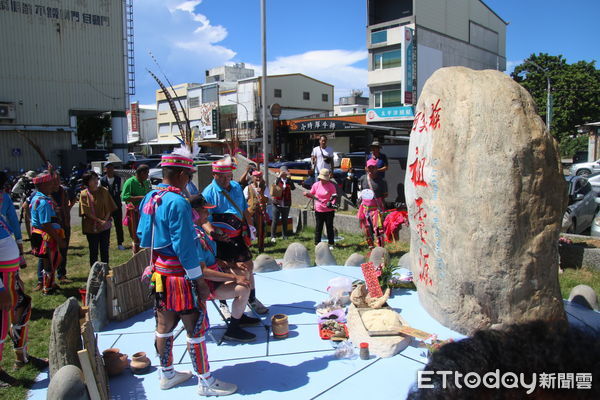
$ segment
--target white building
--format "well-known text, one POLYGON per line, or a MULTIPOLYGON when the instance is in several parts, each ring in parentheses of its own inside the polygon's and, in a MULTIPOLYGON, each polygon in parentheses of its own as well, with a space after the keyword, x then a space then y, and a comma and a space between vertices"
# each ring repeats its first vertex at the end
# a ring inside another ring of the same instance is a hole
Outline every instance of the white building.
MULTIPOLYGON (((281 113, 277 120, 289 120, 316 114, 329 115, 333 110, 333 85, 318 80, 299 73, 275 75, 267 76, 267 88, 266 99, 269 109, 274 104, 279 104, 281 113)), ((258 126, 261 116, 261 77, 238 80, 237 97, 238 106, 237 113, 242 130, 255 131, 249 135, 257 138, 261 136, 261 131, 258 126)), ((287 148, 286 144, 279 135, 275 135, 275 141, 272 140, 273 134, 270 130, 274 123, 268 112, 267 135, 271 144, 272 153, 285 154, 287 148)))
POLYGON ((130 108, 127 112, 128 128, 128 143, 130 147, 139 150, 149 142, 157 142, 157 111, 155 106, 139 105, 139 101, 134 103, 131 103, 130 108))
POLYGON ((205 81, 206 83, 219 82, 235 82, 241 79, 249 78, 254 76, 255 71, 252 69, 246 68, 244 63, 237 63, 230 66, 226 65, 213 68, 205 71, 206 76, 205 81))
POLYGON ((353 90, 351 96, 340 97, 339 103, 334 106, 333 116, 343 116, 361 114, 366 114, 368 108, 369 102, 369 97, 362 97, 362 90, 353 90))
POLYGON ((367 122, 379 125, 387 125, 407 130, 414 120, 414 106, 426 81, 436 69, 448 66, 464 66, 474 69, 495 69, 504 71, 506 67, 506 23, 481 0, 367 0, 368 23, 367 32, 367 45, 369 53, 368 84, 370 91, 370 107, 367 112, 367 122))

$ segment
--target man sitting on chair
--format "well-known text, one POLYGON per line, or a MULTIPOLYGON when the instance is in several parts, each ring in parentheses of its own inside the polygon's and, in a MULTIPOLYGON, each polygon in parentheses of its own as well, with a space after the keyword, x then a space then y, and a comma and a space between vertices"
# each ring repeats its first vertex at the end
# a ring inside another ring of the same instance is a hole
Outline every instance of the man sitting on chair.
POLYGON ((248 342, 256 340, 256 335, 240 328, 242 327, 259 324, 260 319, 247 316, 244 312, 250 293, 250 283, 245 272, 239 269, 230 267, 224 262, 219 262, 216 258, 217 243, 206 233, 202 227, 208 220, 209 210, 216 206, 207 203, 202 195, 192 196, 190 201, 193 211, 199 242, 200 259, 205 261, 202 264, 203 275, 213 298, 221 300, 234 299, 231 311, 228 328, 222 339, 233 341, 248 342))

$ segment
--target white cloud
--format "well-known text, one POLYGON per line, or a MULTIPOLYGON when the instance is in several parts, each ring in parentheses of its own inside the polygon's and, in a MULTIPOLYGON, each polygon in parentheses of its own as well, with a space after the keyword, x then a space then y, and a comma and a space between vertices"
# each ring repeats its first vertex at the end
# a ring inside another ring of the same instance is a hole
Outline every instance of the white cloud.
MULTIPOLYGON (((367 59, 368 54, 366 50, 348 51, 350 50, 312 50, 304 53, 282 57, 278 57, 273 61, 268 61, 267 66, 267 73, 270 75, 292 73, 301 73, 334 85, 335 97, 345 96, 349 95, 352 89, 359 89, 363 90, 365 94, 368 93, 367 84, 367 69, 354 65, 367 59)), ((262 74, 262 67, 247 64, 247 67, 255 69, 257 75, 262 74)))
MULTIPOLYGON (((136 65, 136 87, 137 95, 132 98, 146 104, 154 101, 158 86, 145 70, 149 69, 162 79, 162 74, 149 55, 149 50, 155 56, 163 70, 173 84, 188 82, 204 82, 204 70, 226 64, 246 61, 236 59, 236 51, 221 44, 229 35, 225 26, 213 25, 208 17, 201 13, 202 0, 136 0, 134 7, 134 17, 136 65)), ((367 93, 367 71, 364 65, 368 55, 367 50, 349 50, 332 49, 328 50, 313 50, 298 54, 277 57, 268 63, 268 74, 301 73, 334 85, 336 98, 350 94, 351 89, 362 89, 367 93)), ((261 68, 254 66, 257 75, 261 75, 261 68)))
POLYGON ((185 82, 204 82, 204 70, 212 68, 231 60, 237 53, 233 50, 218 44, 228 36, 227 29, 220 25, 213 25, 206 16, 196 11, 202 1, 162 0, 137 0, 134 5, 134 19, 136 66, 136 90, 138 95, 133 97, 145 103, 152 103, 157 85, 145 70, 147 68, 153 71, 162 79, 160 72, 149 55, 150 50, 155 57, 163 70, 173 84, 185 82))

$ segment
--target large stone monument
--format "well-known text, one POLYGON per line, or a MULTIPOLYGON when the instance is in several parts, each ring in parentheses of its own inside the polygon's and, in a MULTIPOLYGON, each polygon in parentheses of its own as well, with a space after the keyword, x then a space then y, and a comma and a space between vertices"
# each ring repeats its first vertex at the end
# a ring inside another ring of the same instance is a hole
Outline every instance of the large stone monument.
POLYGON ((559 161, 556 143, 546 131, 529 93, 505 74, 493 70, 475 71, 460 66, 437 70, 426 83, 419 100, 411 133, 405 187, 411 233, 410 263, 421 304, 440 323, 467 335, 481 328, 500 328, 506 325, 535 319, 554 320, 565 318, 558 282, 558 260, 557 243, 562 216, 566 207, 565 182, 559 170, 559 161))

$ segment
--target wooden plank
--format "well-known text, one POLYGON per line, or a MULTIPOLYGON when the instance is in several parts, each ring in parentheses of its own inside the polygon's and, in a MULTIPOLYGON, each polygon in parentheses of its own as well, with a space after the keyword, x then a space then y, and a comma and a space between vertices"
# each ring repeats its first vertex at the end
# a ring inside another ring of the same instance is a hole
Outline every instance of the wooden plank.
POLYGON ((86 349, 77 352, 83 370, 84 378, 88 391, 91 400, 103 400, 100 394, 93 370, 91 364, 89 351, 86 349))
POLYGON ((113 278, 113 271, 111 270, 108 274, 106 278, 107 298, 107 305, 106 303, 108 318, 110 320, 114 319, 115 310, 114 309, 113 302, 115 298, 115 286, 113 278))
POLYGON ((89 315, 89 313, 87 313, 81 323, 81 331, 84 349, 87 350, 91 361, 92 370, 102 399, 107 400, 109 396, 108 378, 100 352, 97 345, 97 341, 89 315))

